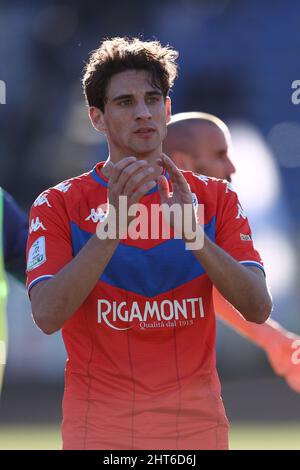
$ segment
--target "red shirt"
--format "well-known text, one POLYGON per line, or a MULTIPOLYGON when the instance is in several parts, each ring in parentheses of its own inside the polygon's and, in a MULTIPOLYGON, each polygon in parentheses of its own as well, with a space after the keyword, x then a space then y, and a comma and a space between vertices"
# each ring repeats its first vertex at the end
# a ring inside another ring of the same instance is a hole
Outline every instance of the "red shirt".
MULTIPOLYGON (((68 355, 63 406, 63 445, 66 449, 227 449, 227 432, 228 424, 221 398, 215 360, 215 317, 212 299, 212 283, 191 250, 186 250, 183 241, 172 237, 168 240, 141 240, 123 239, 87 299, 63 326, 62 333, 68 355)), ((27 249, 27 282, 28 290, 38 282, 52 277, 75 256, 94 233, 101 216, 98 206, 107 202, 107 183, 100 170, 103 163, 99 163, 92 171, 64 182, 42 193, 32 206, 30 217, 30 232, 27 249)), ((205 232, 217 244, 237 260, 245 264, 263 267, 259 255, 254 249, 248 222, 235 194, 227 182, 183 172, 194 194, 194 204, 204 204, 205 232)), ((154 188, 139 201, 148 206, 161 203, 158 191, 154 188)))

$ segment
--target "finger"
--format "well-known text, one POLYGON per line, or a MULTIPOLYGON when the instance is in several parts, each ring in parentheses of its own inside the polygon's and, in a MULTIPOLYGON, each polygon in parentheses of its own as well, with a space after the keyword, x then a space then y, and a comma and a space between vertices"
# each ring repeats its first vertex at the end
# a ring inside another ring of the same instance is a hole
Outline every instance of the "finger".
POLYGON ((185 178, 181 172, 176 166, 172 160, 167 156, 163 154, 162 159, 167 170, 169 172, 172 184, 172 190, 175 197, 179 197, 183 203, 190 204, 193 200, 190 187, 185 178))
POLYGON ((111 174, 109 179, 108 186, 109 187, 116 183, 123 169, 127 167, 129 165, 136 161, 136 157, 131 156, 129 157, 124 158, 115 164, 114 163, 112 168, 111 166, 110 172, 111 174))
POLYGON ((126 183, 122 192, 122 194, 127 195, 125 196, 130 196, 134 193, 137 188, 143 184, 148 181, 153 180, 153 178, 154 168, 148 165, 146 168, 142 168, 137 171, 129 177, 126 183))
POLYGON ((145 194, 156 186, 156 181, 152 180, 141 185, 132 195, 129 199, 129 203, 130 205, 138 202, 145 194))
POLYGON ((188 203, 192 202, 193 198, 190 188, 189 184, 187 184, 187 190, 185 186, 179 184, 172 181, 172 189, 174 194, 179 195, 183 203, 188 203))
POLYGON ((109 179, 111 175, 112 170, 114 167, 114 165, 109 159, 104 165, 102 168, 102 170, 105 169, 105 176, 106 174, 108 179, 109 179))
POLYGON ((166 203, 170 197, 169 187, 168 182, 165 176, 164 175, 160 175, 157 180, 158 188, 160 194, 161 200, 162 203, 166 203))
POLYGON ((177 183, 181 190, 184 190, 185 192, 189 192, 189 187, 184 177, 181 172, 177 167, 175 164, 167 155, 163 154, 161 158, 157 161, 161 160, 162 162, 162 166, 169 172, 171 179, 173 183, 177 183))
POLYGON ((161 166, 162 166, 170 171, 172 171, 172 169, 177 169, 176 165, 175 164, 167 155, 163 154, 157 159, 157 163, 161 166))
POLYGON ((143 160, 139 160, 134 162, 122 169, 122 171, 120 172, 118 180, 115 182, 114 187, 115 191, 120 194, 123 194, 124 188, 129 178, 137 172, 142 170, 146 167, 150 167, 147 161, 143 160))

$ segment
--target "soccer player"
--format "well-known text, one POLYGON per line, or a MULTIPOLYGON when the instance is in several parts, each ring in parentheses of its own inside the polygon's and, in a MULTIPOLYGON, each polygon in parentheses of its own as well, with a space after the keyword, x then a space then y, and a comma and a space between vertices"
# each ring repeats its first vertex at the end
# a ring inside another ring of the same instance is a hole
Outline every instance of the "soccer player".
MULTIPOLYGON (((231 138, 229 130, 225 123, 215 116, 206 113, 194 112, 174 114, 168 126, 168 132, 162 148, 172 159, 181 170, 189 170, 204 175, 224 179, 231 181, 231 176, 235 172, 235 168, 230 158, 231 138)), ((274 320, 270 319, 262 325, 247 322, 220 294, 215 288, 213 293, 215 308, 218 316, 233 328, 264 349, 274 370, 278 375, 283 376, 292 389, 300 393, 300 364, 293 363, 291 359, 294 351, 293 345, 297 339, 300 346, 300 337, 286 330, 274 320)))
POLYGON ((0 392, 1 392, 5 366, 7 349, 7 341, 8 335, 7 331, 6 308, 8 289, 5 271, 9 272, 19 279, 24 278, 26 262, 26 244, 28 233, 28 217, 20 208, 11 196, 0 187, 0 392))
POLYGON ((228 449, 228 423, 220 394, 220 387, 215 364, 215 318, 212 297, 212 284, 248 319, 258 323, 265 322, 271 311, 272 303, 266 284, 262 262, 252 243, 248 221, 241 211, 237 196, 223 181, 201 178, 189 172, 182 173, 161 150, 171 112, 171 103, 168 93, 175 79, 177 52, 154 41, 143 41, 139 39, 113 38, 104 41, 91 55, 85 69, 83 85, 91 120, 95 128, 106 135, 109 147, 108 160, 99 163, 90 171, 47 190, 38 197, 31 209, 27 261, 28 285, 35 322, 47 335, 61 329, 68 355, 64 396, 62 433, 64 449, 228 449), (133 205, 139 201, 146 213, 140 228, 152 228, 152 209, 162 208, 165 218, 166 210, 176 202, 184 216, 189 214, 190 228, 179 223, 179 217, 170 218, 171 236, 163 238, 160 224, 158 237, 135 237, 132 231, 133 205), (204 239, 204 246, 186 250, 188 243, 197 241, 201 234, 204 239), (204 208, 204 225, 196 221, 196 207, 204 208), (240 232, 249 236, 241 241, 240 232), (124 210, 124 198, 129 206, 124 210), (103 209, 108 200, 110 205, 103 209))

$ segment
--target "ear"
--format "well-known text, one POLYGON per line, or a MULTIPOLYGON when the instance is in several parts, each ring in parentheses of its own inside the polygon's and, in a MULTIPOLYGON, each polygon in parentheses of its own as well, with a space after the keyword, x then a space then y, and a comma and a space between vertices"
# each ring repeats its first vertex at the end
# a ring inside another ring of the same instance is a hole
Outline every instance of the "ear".
POLYGON ((171 119, 171 99, 168 95, 165 100, 165 104, 166 118, 166 122, 169 123, 171 119))
POLYGON ((104 120, 104 115, 102 111, 98 108, 94 106, 91 106, 89 109, 89 116, 93 126, 95 129, 101 132, 105 132, 106 130, 106 128, 104 120))

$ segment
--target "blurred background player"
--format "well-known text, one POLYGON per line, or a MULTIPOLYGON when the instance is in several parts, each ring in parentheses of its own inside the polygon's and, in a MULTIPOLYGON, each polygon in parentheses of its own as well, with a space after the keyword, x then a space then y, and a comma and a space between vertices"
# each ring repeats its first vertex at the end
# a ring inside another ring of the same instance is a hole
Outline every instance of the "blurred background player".
POLYGON ((0 394, 2 387, 6 359, 7 343, 8 332, 7 334, 6 306, 8 291, 8 286, 5 271, 8 271, 18 279, 25 280, 26 244, 28 232, 28 220, 27 216, 19 207, 11 196, 0 187, 0 394))
MULTIPOLYGON (((230 182, 236 170, 230 156, 231 150, 231 138, 229 130, 225 123, 215 116, 206 113, 196 112, 188 112, 175 114, 168 125, 168 133, 164 143, 164 152, 170 156, 178 167, 187 171, 192 171, 202 175, 224 179, 230 182)), ((275 374, 282 375, 293 390, 300 393, 300 364, 292 363, 293 345, 296 339, 300 341, 300 337, 286 330, 276 321, 269 319, 263 326, 248 322, 214 289, 214 303, 218 317, 234 329, 265 350, 275 374)))

